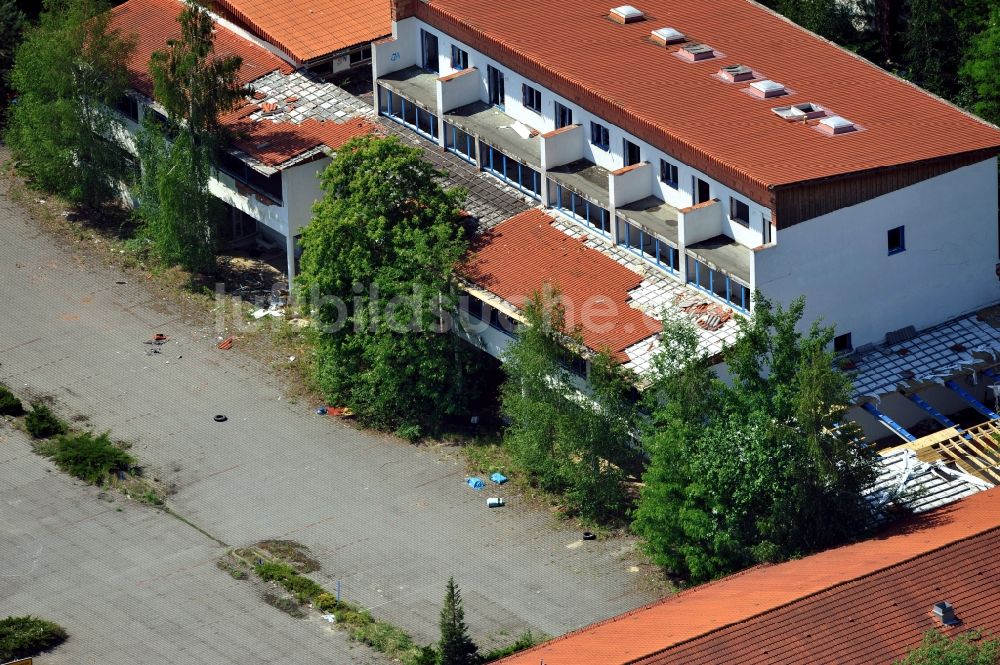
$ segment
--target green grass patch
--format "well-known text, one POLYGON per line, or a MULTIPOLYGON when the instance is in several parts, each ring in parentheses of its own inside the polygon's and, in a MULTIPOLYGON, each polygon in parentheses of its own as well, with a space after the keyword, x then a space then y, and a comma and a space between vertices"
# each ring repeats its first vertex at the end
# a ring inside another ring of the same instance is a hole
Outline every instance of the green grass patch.
POLYGON ((22 403, 5 385, 0 384, 0 415, 8 415, 16 417, 22 415, 24 411, 22 403))
POLYGON ((523 650, 534 646, 542 641, 542 637, 534 635, 530 630, 521 635, 515 642, 506 647, 495 649, 483 655, 482 659, 484 663, 489 663, 506 657, 523 650))
POLYGON ((302 575, 292 566, 283 562, 267 561, 255 566, 255 570, 260 578, 266 581, 274 581, 280 584, 288 591, 293 594, 300 603, 310 602, 315 597, 325 591, 321 586, 309 578, 302 575))
POLYGON ((40 454, 50 457, 60 469, 90 484, 101 485, 108 479, 109 475, 122 471, 128 471, 135 463, 135 459, 119 446, 110 440, 109 433, 95 434, 91 432, 78 432, 61 435, 38 445, 37 449, 40 454))
POLYGON ((55 623, 31 616, 9 616, 0 621, 0 662, 5 662, 16 659, 33 657, 60 644, 67 639, 67 634, 64 629, 55 623))
POLYGON ((35 438, 45 438, 68 433, 68 427, 66 423, 57 417, 49 407, 43 403, 34 403, 32 406, 32 411, 28 413, 25 419, 25 425, 28 432, 35 438))

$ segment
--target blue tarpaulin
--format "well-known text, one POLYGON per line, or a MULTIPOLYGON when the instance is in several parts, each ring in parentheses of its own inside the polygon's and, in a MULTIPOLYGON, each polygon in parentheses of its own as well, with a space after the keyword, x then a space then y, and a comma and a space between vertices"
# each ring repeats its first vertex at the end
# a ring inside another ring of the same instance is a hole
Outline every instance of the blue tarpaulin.
POLYGON ((476 490, 481 490, 484 486, 483 480, 477 477, 467 478, 466 482, 469 486, 476 490))
POLYGON ((505 483, 508 479, 507 477, 498 472, 494 472, 490 477, 493 482, 497 484, 501 484, 505 483))

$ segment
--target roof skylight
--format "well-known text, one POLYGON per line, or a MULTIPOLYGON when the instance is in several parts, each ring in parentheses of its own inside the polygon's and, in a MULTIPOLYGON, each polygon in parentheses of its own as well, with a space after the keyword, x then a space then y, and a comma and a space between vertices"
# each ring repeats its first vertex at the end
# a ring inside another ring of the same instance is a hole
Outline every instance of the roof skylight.
POLYGON ((623 5, 611 9, 608 16, 613 20, 620 23, 625 24, 631 23, 643 20, 645 17, 642 11, 631 5, 623 5))
POLYGON ((686 41, 686 36, 676 29, 669 27, 665 27, 660 29, 652 30, 651 35, 652 39, 658 43, 665 45, 680 43, 686 41))
POLYGON ((750 89, 751 93, 758 97, 768 98, 782 95, 787 93, 784 85, 771 80, 763 80, 750 83, 750 89))
POLYGON ((705 44, 696 43, 683 46, 679 52, 683 58, 693 61, 699 61, 713 58, 715 55, 713 48, 705 44))
POLYGON ((820 120, 818 125, 820 129, 828 133, 835 134, 840 134, 856 130, 854 123, 838 115, 833 115, 820 120))
POLYGON ((754 78, 754 74, 751 68, 744 65, 737 64, 722 67, 718 73, 725 79, 732 82, 737 82, 749 80, 754 78))

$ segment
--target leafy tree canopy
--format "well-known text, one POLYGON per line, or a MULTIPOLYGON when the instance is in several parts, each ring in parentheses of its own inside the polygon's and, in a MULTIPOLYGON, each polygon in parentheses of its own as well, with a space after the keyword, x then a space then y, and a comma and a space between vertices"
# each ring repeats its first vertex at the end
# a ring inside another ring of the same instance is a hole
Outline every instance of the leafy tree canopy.
POLYGON ((107 5, 100 0, 47 0, 38 25, 26 31, 24 40, 17 48, 10 80, 18 101, 11 109, 7 140, 24 173, 42 188, 62 195, 75 202, 97 205, 117 197, 119 183, 128 178, 130 169, 128 157, 114 138, 114 122, 108 110, 125 92, 128 81, 126 62, 135 42, 109 29, 107 5))
POLYGON ((466 253, 467 243, 460 212, 464 191, 443 189, 437 180, 441 174, 423 159, 419 149, 407 146, 397 139, 366 136, 345 144, 320 178, 325 195, 314 207, 314 220, 303 230, 301 271, 298 280, 300 298, 313 307, 315 323, 321 328, 317 356, 317 383, 330 400, 351 407, 367 425, 399 429, 409 437, 438 429, 446 415, 461 413, 473 388, 466 380, 472 360, 472 348, 450 332, 456 313, 457 294, 453 282, 455 267, 466 253))
POLYGON ((601 353, 592 359, 588 388, 567 369, 573 353, 584 349, 579 332, 566 330, 565 312, 556 289, 534 293, 524 306, 526 324, 518 328, 516 341, 509 346, 504 357, 504 370, 507 376, 502 391, 502 411, 510 421, 504 435, 504 444, 516 463, 539 485, 547 490, 563 493, 574 511, 586 518, 604 520, 622 516, 626 508, 622 466, 634 460, 631 431, 635 424, 635 411, 629 378, 609 354, 601 353))
POLYGON ((863 533, 870 525, 870 514, 862 493, 876 478, 876 453, 857 446, 853 430, 839 426, 850 401, 850 381, 835 368, 829 347, 834 330, 813 325, 804 335, 798 328, 804 312, 804 300, 796 300, 786 310, 755 294, 755 312, 749 320, 741 320, 740 339, 725 355, 733 385, 727 385, 715 377, 697 352, 697 339, 686 321, 667 320, 652 387, 646 396, 651 418, 643 439, 650 458, 633 526, 645 538, 653 559, 670 570, 699 582, 760 562, 774 561, 835 545, 863 533))
POLYGON ((921 645, 910 651, 905 658, 895 661, 896 665, 996 665, 1000 660, 1000 640, 994 638, 984 639, 978 631, 968 631, 951 638, 936 630, 929 630, 924 635, 921 645))
POLYGON ((983 31, 973 36, 960 72, 972 91, 971 108, 978 115, 995 124, 1000 123, 1000 78, 997 74, 1000 69, 1000 2, 997 2, 991 11, 983 31))

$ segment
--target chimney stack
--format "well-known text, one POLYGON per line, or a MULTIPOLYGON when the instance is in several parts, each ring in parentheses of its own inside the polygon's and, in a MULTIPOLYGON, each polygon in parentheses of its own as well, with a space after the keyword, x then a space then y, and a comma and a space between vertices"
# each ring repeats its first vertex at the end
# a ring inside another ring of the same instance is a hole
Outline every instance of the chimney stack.
POLYGON ((953 606, 946 601, 942 601, 933 606, 933 615, 945 626, 952 626, 958 624, 959 622, 955 614, 953 606))

